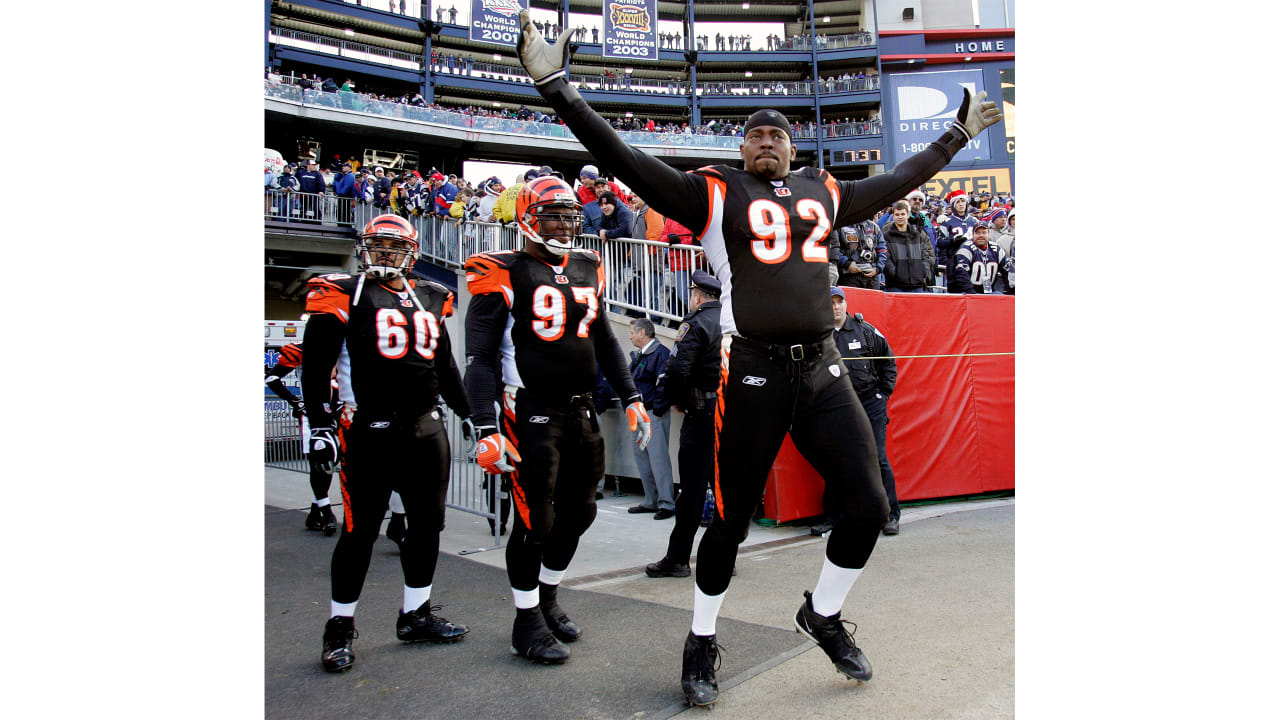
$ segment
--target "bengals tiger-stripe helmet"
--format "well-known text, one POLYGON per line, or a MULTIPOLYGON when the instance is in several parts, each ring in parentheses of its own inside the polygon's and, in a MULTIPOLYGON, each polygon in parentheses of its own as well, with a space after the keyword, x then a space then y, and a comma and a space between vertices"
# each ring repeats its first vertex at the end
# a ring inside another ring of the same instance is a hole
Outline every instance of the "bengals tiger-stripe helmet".
POLYGON ((371 277, 388 279, 408 276, 418 256, 418 244, 417 233, 413 225, 399 215, 384 214, 373 218, 364 228, 360 235, 360 242, 357 246, 357 254, 360 265, 360 272, 371 277))
POLYGON ((564 255, 571 249, 582 225, 582 206, 572 188, 562 179, 552 176, 544 176, 532 179, 523 186, 516 199, 516 216, 520 233, 528 240, 541 244, 553 255, 564 255))

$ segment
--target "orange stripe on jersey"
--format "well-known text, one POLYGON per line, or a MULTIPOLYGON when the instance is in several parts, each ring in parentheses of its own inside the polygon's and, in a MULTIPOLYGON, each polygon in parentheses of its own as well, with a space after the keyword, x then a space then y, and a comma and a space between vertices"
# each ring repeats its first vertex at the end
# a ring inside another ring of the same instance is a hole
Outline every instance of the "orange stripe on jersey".
POLYGON ((710 230, 715 209, 715 197, 717 189, 722 200, 727 196, 727 186, 724 181, 715 178, 707 177, 707 194, 708 200, 707 215, 704 221, 704 227, 701 235, 699 236, 699 240, 710 230))
POLYGON ((606 284, 606 274, 602 263, 597 266, 598 290, 597 295, 603 297, 605 292, 606 284))
POLYGON ((835 178, 829 173, 823 170, 823 180, 830 192, 833 202, 833 213, 838 213, 840 208, 840 192, 838 184, 835 178))
MULTIPOLYGON (((526 529, 531 528, 530 510, 526 494, 519 481, 519 472, 518 468, 509 474, 511 481, 511 495, 519 516, 523 522, 526 529)), ((515 419, 514 412, 505 411, 502 419, 503 433, 515 447, 515 419)))
POLYGON ((509 273, 505 265, 496 259, 485 254, 478 254, 470 257, 465 264, 466 278, 469 290, 473 296, 482 294, 495 293, 501 294, 504 299, 510 307, 514 295, 509 273))
POLYGON ((290 343, 281 348, 278 364, 284 367, 296 368, 301 365, 303 356, 301 346, 296 343, 290 343))
POLYGON ((306 298, 306 313, 311 314, 328 314, 336 316, 344 323, 348 322, 349 315, 350 297, 335 285, 323 281, 313 280, 309 282, 310 289, 306 298))
POLYGON ((442 319, 452 316, 453 312, 453 304, 455 296, 452 292, 448 292, 443 303, 442 315, 442 319))
MULTIPOLYGON (((340 483, 340 488, 343 500, 343 509, 345 530, 349 533, 353 531, 353 514, 347 484, 347 477, 345 465, 339 469, 340 483)), ((344 412, 339 415, 337 432, 339 448, 344 458, 346 453, 346 434, 351 425, 352 414, 344 412)))
POLYGON ((719 454, 720 450, 720 436, 723 424, 726 388, 729 364, 729 351, 722 343, 721 356, 722 361, 719 385, 717 392, 717 401, 715 417, 715 433, 714 448, 715 456, 713 481, 715 501, 718 515, 724 521, 724 506, 721 491, 719 454))

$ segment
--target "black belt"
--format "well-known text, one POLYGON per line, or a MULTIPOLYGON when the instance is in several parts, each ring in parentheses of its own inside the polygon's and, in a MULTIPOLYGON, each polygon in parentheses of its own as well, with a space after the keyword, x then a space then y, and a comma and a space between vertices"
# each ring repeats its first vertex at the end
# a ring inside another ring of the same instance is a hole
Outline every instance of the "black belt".
POLYGON ((777 360, 786 361, 803 361, 816 359, 821 357, 823 353, 823 341, 805 344, 783 345, 773 344, 739 335, 735 335, 732 342, 741 342, 748 347, 758 350, 777 360))
POLYGON ((701 395, 704 400, 718 400, 718 391, 713 390, 711 391, 702 391, 698 390, 697 393, 701 395))

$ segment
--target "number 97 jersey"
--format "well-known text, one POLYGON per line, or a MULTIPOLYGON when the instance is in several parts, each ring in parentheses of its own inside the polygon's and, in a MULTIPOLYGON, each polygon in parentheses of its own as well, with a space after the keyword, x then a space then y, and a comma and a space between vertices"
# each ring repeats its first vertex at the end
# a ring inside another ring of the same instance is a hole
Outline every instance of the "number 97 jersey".
POLYGON ((466 277, 473 299, 467 313, 467 355, 489 358, 500 354, 502 382, 550 396, 566 396, 593 391, 596 381, 596 348, 601 298, 605 285, 604 270, 595 251, 576 249, 564 256, 563 265, 551 265, 521 251, 499 251, 474 255, 465 263, 466 277))

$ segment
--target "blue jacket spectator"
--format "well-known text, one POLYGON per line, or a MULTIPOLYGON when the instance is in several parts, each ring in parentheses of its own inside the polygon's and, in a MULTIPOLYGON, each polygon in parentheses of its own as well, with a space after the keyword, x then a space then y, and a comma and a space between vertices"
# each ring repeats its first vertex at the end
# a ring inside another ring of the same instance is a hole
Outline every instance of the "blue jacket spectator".
POLYGON ((334 179, 333 186, 335 195, 342 197, 354 197, 355 177, 352 172, 349 164, 344 164, 340 175, 334 179))
POLYGON ((432 186, 429 211, 446 218, 450 216, 450 211, 458 193, 458 187, 446 181, 443 174, 437 172, 431 176, 432 186))
POLYGON ((296 176, 299 184, 298 191, 305 193, 323 194, 325 187, 324 179, 317 169, 317 163, 313 160, 309 160, 307 164, 307 170, 301 172, 296 176))
POLYGON ((646 408, 660 415, 665 414, 668 406, 664 397, 658 390, 659 380, 666 370, 671 355, 671 351, 654 338, 645 348, 631 352, 631 360, 629 369, 646 408))
POLYGON ((616 195, 611 191, 607 191, 601 195, 598 201, 602 215, 599 230, 605 231, 606 238, 611 239, 629 237, 634 220, 633 214, 625 203, 621 203, 616 195), (606 212, 605 206, 610 204, 613 208, 612 212, 606 212))
POLYGON ((600 208, 598 200, 593 200, 583 206, 583 211, 584 219, 581 231, 581 234, 597 237, 602 226, 603 214, 600 208))

